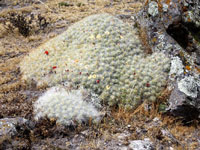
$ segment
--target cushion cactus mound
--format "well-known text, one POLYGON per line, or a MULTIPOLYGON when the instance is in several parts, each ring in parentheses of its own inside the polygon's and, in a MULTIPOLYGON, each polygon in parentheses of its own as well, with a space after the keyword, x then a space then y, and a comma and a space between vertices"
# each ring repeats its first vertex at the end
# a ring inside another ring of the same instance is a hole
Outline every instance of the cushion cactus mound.
POLYGON ((65 32, 50 40, 31 52, 29 55, 24 58, 20 65, 21 70, 23 74, 23 79, 29 82, 36 81, 37 85, 41 85, 45 84, 49 86, 54 86, 61 83, 69 83, 75 87, 80 86, 90 90, 99 95, 102 100, 111 106, 117 104, 128 109, 134 108, 145 99, 154 101, 166 84, 167 72, 170 66, 170 62, 167 56, 160 52, 157 52, 149 56, 145 56, 141 43, 137 34, 137 30, 115 17, 108 14, 97 14, 85 18, 69 27, 65 32))
MULTIPOLYGON (((87 102, 86 98, 83 95, 84 90, 80 89, 79 90, 67 91, 64 87, 60 86, 56 86, 51 88, 46 92, 34 103, 34 107, 35 119, 38 120, 41 118, 46 116, 51 119, 55 119, 58 124, 66 125, 70 125, 75 123, 76 122, 81 123, 85 122, 86 124, 91 118, 93 122, 97 123, 100 121, 101 115, 97 108, 91 102, 87 102)), ((92 98, 95 100, 95 104, 99 104, 99 103, 98 99, 97 99, 92 98)))

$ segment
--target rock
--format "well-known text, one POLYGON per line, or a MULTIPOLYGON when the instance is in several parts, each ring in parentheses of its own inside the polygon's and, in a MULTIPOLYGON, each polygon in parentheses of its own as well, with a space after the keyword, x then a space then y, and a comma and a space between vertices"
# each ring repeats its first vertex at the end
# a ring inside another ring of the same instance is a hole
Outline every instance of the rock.
POLYGON ((0 119, 0 149, 15 149, 20 147, 20 149, 30 149, 29 144, 29 142, 26 136, 28 136, 28 135, 30 131, 33 127, 33 125, 30 121, 20 117, 16 117, 18 118, 6 118, 0 119))
POLYGON ((4 136, 7 135, 12 136, 16 134, 17 132, 15 126, 12 121, 7 118, 3 119, 1 119, 0 122, 0 136, 4 136))
POLYGON ((143 42, 146 47, 150 48, 153 53, 158 51, 162 51, 170 56, 171 60, 171 67, 169 75, 169 88, 174 89, 169 100, 170 106, 168 109, 171 113, 177 116, 188 117, 190 115, 189 119, 195 119, 199 115, 200 109, 199 105, 200 85, 200 41, 200 31, 199 33, 200 25, 200 2, 197 0, 193 1, 189 0, 179 0, 161 1, 157 2, 152 0, 148 0, 141 11, 132 18, 136 21, 140 28, 142 37, 143 37, 143 42), (196 114, 192 117, 189 113, 188 115, 188 110, 192 112, 196 114))
POLYGON ((199 0, 185 0, 183 4, 185 9, 182 11, 184 11, 183 15, 183 19, 185 23, 189 23, 193 24, 197 27, 200 27, 200 2, 199 0))
POLYGON ((142 140, 138 140, 130 141, 129 149, 130 148, 132 150, 155 150, 155 149, 152 142, 147 138, 147 139, 142 140))
POLYGON ((117 139, 118 139, 120 143, 124 143, 122 142, 129 137, 130 137, 130 133, 128 131, 124 131, 124 132, 119 134, 117 137, 117 139))
POLYGON ((180 116, 186 119, 187 120, 197 119, 199 117, 200 113, 199 109, 200 107, 200 98, 199 93, 197 98, 193 98, 188 96, 184 93, 180 91, 177 85, 176 85, 171 94, 169 100, 170 105, 168 109, 172 114, 176 116, 180 116))
POLYGON ((148 45, 149 43, 149 45, 153 52, 158 51, 163 51, 167 53, 169 52, 175 54, 179 52, 181 48, 179 44, 166 32, 166 30, 171 24, 180 20, 181 20, 181 15, 180 17, 181 12, 179 7, 173 7, 173 5, 168 5, 164 3, 162 4, 163 6, 163 10, 161 11, 161 4, 154 1, 150 0, 144 7, 140 12, 133 17, 139 25, 141 29, 141 31, 145 32, 147 40, 146 38, 145 40, 148 45))
POLYGON ((151 1, 149 4, 148 13, 152 16, 154 17, 158 15, 159 14, 158 7, 158 3, 154 1, 151 1))
POLYGON ((192 76, 187 76, 185 77, 179 81, 178 82, 178 89, 186 95, 193 98, 197 98, 198 92, 198 87, 200 86, 200 82, 199 82, 200 80, 194 80, 196 79, 192 76))
POLYGON ((25 119, 20 117, 16 117, 18 118, 6 118, 0 119, 0 136, 15 136, 17 134, 17 130, 16 127, 17 127, 19 128, 20 126, 21 130, 24 125, 27 126, 28 122, 29 121, 25 119))

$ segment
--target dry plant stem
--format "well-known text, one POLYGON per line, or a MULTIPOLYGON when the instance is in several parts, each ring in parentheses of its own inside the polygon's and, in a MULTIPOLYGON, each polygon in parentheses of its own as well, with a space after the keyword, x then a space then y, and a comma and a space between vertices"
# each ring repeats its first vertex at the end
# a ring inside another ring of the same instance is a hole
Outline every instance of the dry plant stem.
POLYGON ((37 1, 44 5, 48 10, 53 11, 52 9, 48 7, 45 3, 40 0, 35 0, 37 1))

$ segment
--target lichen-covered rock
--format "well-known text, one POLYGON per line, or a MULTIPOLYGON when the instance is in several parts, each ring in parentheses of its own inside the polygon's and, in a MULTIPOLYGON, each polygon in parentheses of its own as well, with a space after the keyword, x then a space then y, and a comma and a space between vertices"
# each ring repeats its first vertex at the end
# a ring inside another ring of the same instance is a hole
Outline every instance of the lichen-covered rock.
POLYGON ((158 7, 158 3, 154 1, 153 1, 149 3, 148 13, 154 17, 159 14, 158 7))
MULTIPOLYGON (((195 98, 191 98, 193 97, 188 96, 182 91, 178 88, 178 85, 176 85, 171 94, 169 100, 169 104, 170 104, 168 109, 169 109, 171 113, 175 116, 180 116, 184 118, 184 119, 188 121, 188 120, 199 119, 200 117, 200 110, 199 112, 200 106, 200 95, 196 95, 198 96, 195 98)), ((188 93, 192 92, 192 94, 194 94, 193 91, 191 91, 188 93)), ((187 85, 186 87, 188 86, 190 85, 187 85)), ((185 87, 185 86, 182 87, 186 88, 185 87)))
POLYGON ((84 91, 79 90, 69 91, 62 87, 53 87, 46 92, 35 102, 34 107, 35 119, 37 120, 41 118, 46 116, 51 119, 56 119, 57 124, 68 125, 74 124, 74 120, 75 121, 79 123, 85 122, 86 124, 92 118, 94 122, 98 122, 100 119, 100 113, 97 108, 94 107, 98 105, 100 105, 98 99, 95 99, 95 105, 91 103, 87 102, 83 95, 84 91))
POLYGON ((184 0, 183 3, 183 4, 185 8, 184 15, 183 13, 183 18, 184 22, 187 22, 195 24, 196 27, 200 27, 200 1, 198 0, 184 0))
POLYGON ((184 93, 188 96, 195 98, 197 97, 198 92, 198 88, 200 85, 200 81, 198 80, 194 80, 196 79, 192 76, 187 76, 189 77, 186 77, 178 82, 178 87, 180 91, 184 93))
POLYGON ((169 58, 159 51, 151 55, 145 56, 138 36, 136 30, 121 20, 114 17, 108 14, 99 14, 90 16, 80 21, 69 27, 67 31, 49 41, 30 53, 21 63, 20 67, 23 74, 23 79, 29 82, 33 80, 39 85, 48 84, 46 85, 53 86, 62 83, 70 84, 74 87, 81 86, 92 91, 100 96, 103 101, 111 106, 117 104, 125 106, 127 109, 135 107, 145 99, 154 101, 166 84, 167 72, 169 69, 169 58))
MULTIPOLYGON (((199 47, 199 32, 198 21, 200 4, 197 0, 193 1, 187 0, 181 0, 159 1, 159 2, 152 0, 148 0, 141 11, 133 17, 139 25, 142 30, 146 31, 147 38, 146 41, 148 41, 149 47, 152 48, 152 51, 163 51, 172 54, 173 56, 178 55, 183 52, 185 56, 184 49, 187 52, 197 52, 199 47), (189 17, 190 11, 196 16, 196 23, 192 23, 191 19, 182 19, 189 17), (156 9, 153 8, 156 7, 156 9)), ((192 55, 188 57, 196 61, 197 61, 197 56, 192 55)), ((193 65, 192 62, 189 63, 193 65)))
POLYGON ((177 76, 179 76, 184 73, 184 68, 183 70, 184 67, 180 58, 176 56, 177 57, 172 57, 171 62, 171 66, 169 75, 170 75, 172 79, 176 77, 177 76))
POLYGON ((199 105, 190 105, 193 103, 198 104, 199 100, 198 95, 200 95, 200 87, 197 83, 200 79, 200 45, 199 18, 199 12, 200 4, 198 0, 193 1, 189 0, 179 0, 161 1, 147 0, 142 10, 132 18, 138 23, 141 32, 146 35, 144 36, 143 43, 154 52, 161 51, 169 55, 171 59, 171 66, 169 76, 170 79, 169 88, 175 90, 175 87, 178 83, 178 91, 186 95, 181 97, 180 103, 169 101, 174 106, 170 106, 170 111, 173 112, 177 109, 182 107, 183 111, 187 104, 187 108, 199 109, 199 105), (188 103, 188 97, 190 97, 192 103, 188 103), (195 79, 195 81, 191 80, 189 79, 195 79))
POLYGON ((18 133, 17 132, 16 126, 20 127, 22 130, 23 126, 24 128, 28 128, 32 127, 30 125, 31 122, 29 120, 19 117, 15 118, 6 118, 0 119, 0 136, 14 136, 18 133))
POLYGON ((33 129, 34 126, 33 122, 24 118, 18 117, 14 118, 4 118, 0 119, 0 149, 30 149, 30 145, 28 141, 24 140, 28 135, 31 129, 33 129))
POLYGON ((14 123, 9 120, 11 119, 6 118, 5 119, 1 119, 0 122, 0 136, 12 136, 16 134, 17 132, 14 124, 12 124, 14 123))
POLYGON ((152 52, 161 51, 165 52, 166 53, 171 53, 176 54, 180 51, 181 47, 180 46, 166 31, 169 27, 174 22, 181 20, 181 18, 180 14, 181 14, 179 5, 176 5, 177 7, 174 6, 172 1, 177 1, 175 0, 171 0, 171 3, 166 3, 163 1, 159 2, 152 0, 150 0, 146 2, 142 10, 132 17, 138 24, 141 29, 141 32, 145 32, 146 36, 145 43, 146 44, 151 48, 152 52))

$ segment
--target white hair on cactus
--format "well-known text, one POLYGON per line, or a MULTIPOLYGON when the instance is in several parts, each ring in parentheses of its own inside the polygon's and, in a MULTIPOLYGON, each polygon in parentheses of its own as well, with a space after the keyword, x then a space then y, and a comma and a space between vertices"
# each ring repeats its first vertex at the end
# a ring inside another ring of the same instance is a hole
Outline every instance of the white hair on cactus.
POLYGON ((46 116, 51 119, 56 119, 57 123, 65 125, 69 125, 74 121, 76 121, 80 123, 85 122, 86 122, 90 119, 93 119, 94 122, 98 122, 100 119, 100 113, 95 107, 95 106, 88 102, 84 101, 81 91, 82 90, 75 90, 70 92, 68 91, 63 87, 56 86, 51 88, 47 91, 35 102, 34 107, 35 119, 37 120, 41 118, 46 116))

